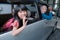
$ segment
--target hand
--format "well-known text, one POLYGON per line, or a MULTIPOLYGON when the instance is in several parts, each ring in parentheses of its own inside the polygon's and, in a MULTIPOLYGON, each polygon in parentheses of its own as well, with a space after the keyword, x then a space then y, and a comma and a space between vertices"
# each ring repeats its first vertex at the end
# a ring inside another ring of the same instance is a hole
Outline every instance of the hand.
POLYGON ((23 20, 23 26, 25 27, 26 26, 28 21, 27 22, 26 17, 24 17, 23 20))

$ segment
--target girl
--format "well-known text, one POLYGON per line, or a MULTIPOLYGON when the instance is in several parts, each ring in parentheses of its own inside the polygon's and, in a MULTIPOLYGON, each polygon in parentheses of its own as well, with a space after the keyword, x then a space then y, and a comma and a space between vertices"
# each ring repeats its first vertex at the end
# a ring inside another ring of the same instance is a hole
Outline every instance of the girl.
POLYGON ((27 24, 27 19, 26 21, 27 17, 27 11, 28 9, 24 6, 18 6, 20 7, 16 7, 14 10, 14 22, 12 24, 13 27, 12 34, 14 36, 18 34, 24 29, 25 29, 25 28, 27 24))

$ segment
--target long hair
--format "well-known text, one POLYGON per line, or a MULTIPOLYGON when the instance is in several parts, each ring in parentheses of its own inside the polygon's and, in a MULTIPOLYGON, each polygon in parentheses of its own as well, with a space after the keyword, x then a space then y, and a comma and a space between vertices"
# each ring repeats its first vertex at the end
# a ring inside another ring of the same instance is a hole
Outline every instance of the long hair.
POLYGON ((24 24, 23 23, 21 18, 19 18, 18 13, 20 10, 24 11, 25 9, 26 13, 28 9, 27 9, 25 5, 21 5, 14 8, 14 18, 16 21, 17 19, 19 23, 19 27, 20 27, 24 24))

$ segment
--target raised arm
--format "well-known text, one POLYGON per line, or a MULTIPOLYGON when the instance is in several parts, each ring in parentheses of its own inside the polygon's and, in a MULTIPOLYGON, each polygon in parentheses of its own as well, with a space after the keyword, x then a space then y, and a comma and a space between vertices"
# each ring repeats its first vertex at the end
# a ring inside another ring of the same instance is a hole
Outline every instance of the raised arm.
MULTIPOLYGON (((12 35, 15 36, 19 34, 19 33, 25 29, 27 22, 27 20, 26 22, 24 17, 23 22, 23 26, 19 28, 18 29, 18 24, 16 27, 15 24, 13 26, 12 35)), ((15 22, 16 22, 16 21, 15 20, 15 22)))

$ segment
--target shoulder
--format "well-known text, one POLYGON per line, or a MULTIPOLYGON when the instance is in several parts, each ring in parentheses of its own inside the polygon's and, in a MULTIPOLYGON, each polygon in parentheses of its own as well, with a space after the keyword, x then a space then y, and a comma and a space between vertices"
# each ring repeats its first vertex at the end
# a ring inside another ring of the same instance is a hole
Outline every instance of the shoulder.
POLYGON ((18 23, 18 20, 14 20, 13 24, 14 23, 18 23))
POLYGON ((18 20, 14 20, 13 25, 13 26, 17 26, 18 28, 19 24, 18 20))

